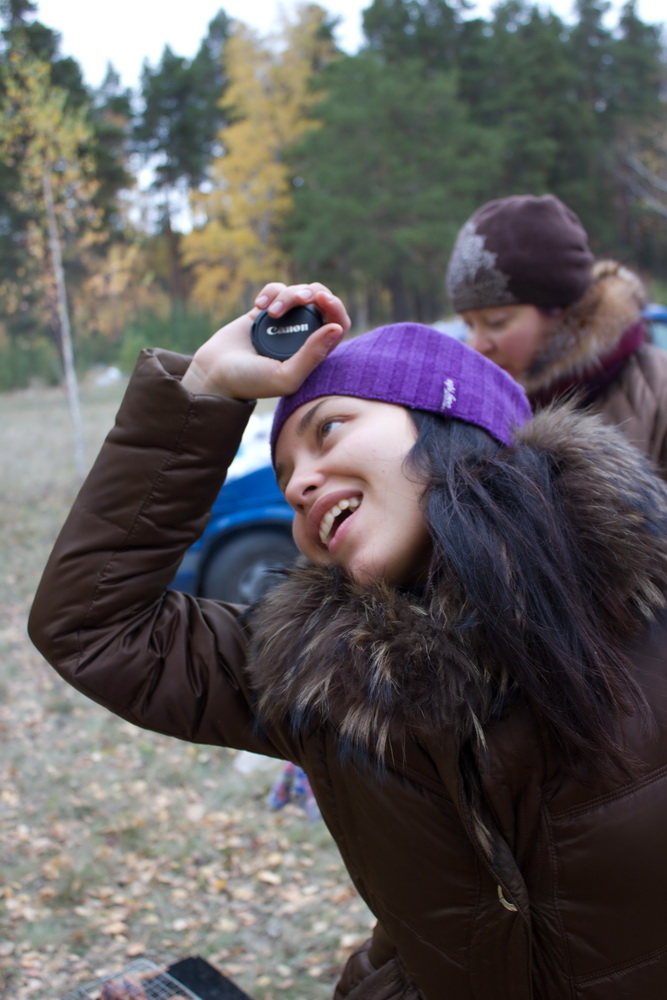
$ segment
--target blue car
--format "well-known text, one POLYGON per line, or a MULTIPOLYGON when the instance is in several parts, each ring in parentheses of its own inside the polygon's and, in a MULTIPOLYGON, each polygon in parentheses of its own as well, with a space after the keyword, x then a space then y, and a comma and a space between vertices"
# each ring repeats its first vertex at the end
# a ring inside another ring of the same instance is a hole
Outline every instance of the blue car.
MULTIPOLYGON (((203 535, 186 553, 172 584, 173 588, 196 595, 248 605, 261 597, 277 578, 275 570, 292 562, 298 553, 291 536, 292 511, 278 488, 270 461, 269 438, 271 414, 253 417, 225 484, 212 508, 210 521, 203 535)), ((662 348, 667 349, 667 306, 652 303, 644 311, 651 340, 662 348)), ((467 326, 457 318, 433 325, 444 333, 463 340, 467 334, 467 326)))
POLYGON ((643 310, 643 316, 648 322, 647 324, 651 341, 659 347, 667 350, 667 306, 656 303, 652 303, 643 310))
POLYGON ((242 604, 254 603, 277 579, 275 570, 290 563, 298 554, 290 533, 293 513, 279 489, 270 462, 269 434, 271 418, 269 414, 252 417, 237 456, 229 470, 227 479, 213 506, 209 523, 203 535, 186 553, 171 585, 175 589, 196 595, 242 604))

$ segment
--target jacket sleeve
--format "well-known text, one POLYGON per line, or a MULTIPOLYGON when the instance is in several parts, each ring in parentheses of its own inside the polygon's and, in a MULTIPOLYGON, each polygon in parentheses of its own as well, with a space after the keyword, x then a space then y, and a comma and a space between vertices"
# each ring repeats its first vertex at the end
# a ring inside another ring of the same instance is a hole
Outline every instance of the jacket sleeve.
POLYGON ((667 481, 667 352, 655 345, 645 344, 629 357, 621 370, 596 403, 606 422, 619 428, 627 439, 652 459, 660 476, 667 481))
POLYGON ((117 418, 56 542, 34 600, 28 627, 32 641, 61 676, 84 694, 134 724, 191 741, 237 747, 280 757, 286 753, 258 731, 245 670, 246 632, 238 617, 243 609, 167 590, 184 552, 201 533, 253 408, 249 403, 188 393, 179 382, 189 360, 178 355, 150 350, 141 354, 117 418))

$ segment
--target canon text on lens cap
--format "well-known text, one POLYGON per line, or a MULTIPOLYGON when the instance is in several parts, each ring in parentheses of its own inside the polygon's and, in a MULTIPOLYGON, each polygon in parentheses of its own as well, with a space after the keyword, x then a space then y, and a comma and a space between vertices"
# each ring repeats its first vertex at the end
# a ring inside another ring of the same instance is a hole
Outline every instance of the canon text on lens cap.
POLYGON ((253 322, 251 330, 251 341, 257 353, 279 360, 286 360, 302 347, 309 335, 323 325, 323 317, 313 305, 296 306, 278 318, 270 316, 266 309, 260 312, 253 322))

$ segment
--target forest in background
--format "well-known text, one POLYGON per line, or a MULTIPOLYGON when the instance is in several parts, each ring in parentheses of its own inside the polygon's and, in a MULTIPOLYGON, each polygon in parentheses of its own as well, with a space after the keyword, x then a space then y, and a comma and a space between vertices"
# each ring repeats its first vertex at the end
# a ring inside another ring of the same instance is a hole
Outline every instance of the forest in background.
POLYGON ((623 260, 643 274, 655 299, 667 285, 667 59, 661 27, 643 22, 629 1, 611 22, 607 0, 577 0, 570 22, 527 0, 501 0, 486 19, 472 14, 467 0, 374 0, 363 12, 364 43, 355 54, 343 54, 334 44, 335 17, 322 6, 303 2, 286 15, 277 34, 264 37, 219 9, 194 57, 188 60, 166 47, 157 66, 145 64, 137 92, 122 88, 112 65, 100 89, 88 87, 76 60, 61 55, 58 31, 41 23, 34 0, 0 0, 0 390, 61 381, 62 324, 47 207, 50 197, 60 241, 76 362, 80 371, 98 363, 130 368, 140 347, 150 344, 187 352, 228 319, 246 309, 265 280, 323 280, 347 301, 356 328, 405 318, 431 322, 449 313, 443 274, 457 229, 481 203, 514 193, 555 193, 579 213, 596 254, 623 260))

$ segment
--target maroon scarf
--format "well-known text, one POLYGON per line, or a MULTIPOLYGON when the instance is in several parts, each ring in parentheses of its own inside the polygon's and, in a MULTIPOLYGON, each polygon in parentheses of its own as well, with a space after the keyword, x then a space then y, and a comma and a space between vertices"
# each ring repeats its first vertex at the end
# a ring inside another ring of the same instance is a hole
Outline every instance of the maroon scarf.
POLYGON ((611 352, 598 359, 579 375, 566 377, 528 396, 534 409, 546 405, 556 399, 577 390, 583 390, 580 395, 580 405, 585 406, 591 403, 607 386, 623 366, 627 358, 637 350, 646 339, 646 332, 643 322, 641 321, 628 328, 611 352))

